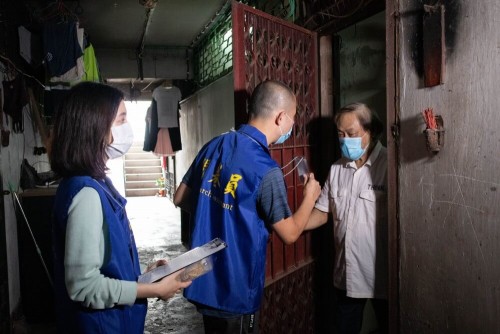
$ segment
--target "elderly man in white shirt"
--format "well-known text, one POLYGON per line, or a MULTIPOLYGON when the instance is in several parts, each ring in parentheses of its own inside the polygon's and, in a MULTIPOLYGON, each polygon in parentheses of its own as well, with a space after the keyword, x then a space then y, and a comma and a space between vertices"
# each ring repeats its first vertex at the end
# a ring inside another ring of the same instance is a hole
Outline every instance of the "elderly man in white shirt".
POLYGON ((327 222, 329 213, 333 215, 335 252, 334 275, 334 285, 337 293, 336 314, 336 323, 337 333, 359 333, 362 326, 363 312, 367 299, 371 299, 378 322, 380 333, 386 333, 388 309, 387 296, 387 162, 386 148, 378 141, 384 129, 381 121, 373 111, 361 102, 344 106, 335 116, 340 144, 343 157, 332 165, 327 179, 307 225, 306 229, 313 229, 327 222))

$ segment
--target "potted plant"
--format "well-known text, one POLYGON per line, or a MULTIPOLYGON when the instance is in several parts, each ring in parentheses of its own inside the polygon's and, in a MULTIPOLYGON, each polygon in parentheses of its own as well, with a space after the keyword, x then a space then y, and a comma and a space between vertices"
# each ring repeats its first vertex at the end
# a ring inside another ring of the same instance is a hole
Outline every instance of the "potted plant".
POLYGON ((156 185, 158 188, 158 196, 164 197, 166 196, 165 191, 165 178, 163 177, 159 177, 161 178, 156 179, 156 185))

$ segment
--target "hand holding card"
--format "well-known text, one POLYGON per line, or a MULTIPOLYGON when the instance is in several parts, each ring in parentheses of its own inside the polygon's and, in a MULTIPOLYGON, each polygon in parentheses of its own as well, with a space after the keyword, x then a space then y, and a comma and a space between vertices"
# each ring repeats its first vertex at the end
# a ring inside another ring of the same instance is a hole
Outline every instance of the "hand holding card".
POLYGON ((301 178, 302 182, 304 182, 307 177, 309 173, 309 169, 308 166, 307 161, 304 157, 300 157, 297 163, 297 171, 300 178, 301 178))

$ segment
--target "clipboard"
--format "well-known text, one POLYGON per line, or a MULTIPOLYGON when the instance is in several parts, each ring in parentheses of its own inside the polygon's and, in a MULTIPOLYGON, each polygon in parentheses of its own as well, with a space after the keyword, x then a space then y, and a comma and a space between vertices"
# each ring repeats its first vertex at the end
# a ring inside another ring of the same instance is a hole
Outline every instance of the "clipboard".
MULTIPOLYGON (((143 274, 138 277, 138 283, 152 283, 165 277, 186 267, 201 261, 227 247, 226 243, 222 239, 216 238, 211 241, 201 246, 192 249, 184 253, 173 259, 169 260, 167 264, 156 268, 148 272, 143 274)), ((211 266, 208 266, 205 272, 211 270, 211 266)), ((203 265, 206 262, 202 262, 203 265)))

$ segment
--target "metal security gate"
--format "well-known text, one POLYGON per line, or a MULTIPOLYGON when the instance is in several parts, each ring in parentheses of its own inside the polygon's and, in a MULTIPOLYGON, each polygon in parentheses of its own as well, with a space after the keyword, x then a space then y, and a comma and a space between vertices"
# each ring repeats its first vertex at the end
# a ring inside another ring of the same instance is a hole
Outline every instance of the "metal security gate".
MULTIPOLYGON (((272 145, 271 156, 283 167, 296 156, 304 156, 309 159, 310 150, 308 125, 318 114, 317 37, 315 33, 234 1, 232 7, 233 66, 235 97, 235 118, 236 126, 247 122, 247 100, 256 85, 265 80, 270 79, 280 80, 292 88, 297 98, 297 114, 293 133, 290 139, 281 145, 272 145)), ((274 233, 269 239, 266 268, 266 290, 261 313, 261 331, 279 333, 286 329, 286 333, 312 333, 314 329, 314 316, 311 286, 313 272, 312 265, 311 236, 305 232, 294 245, 287 246, 274 233)), ((302 199, 303 187, 296 173, 290 173, 285 179, 290 207, 294 212, 302 199)))

